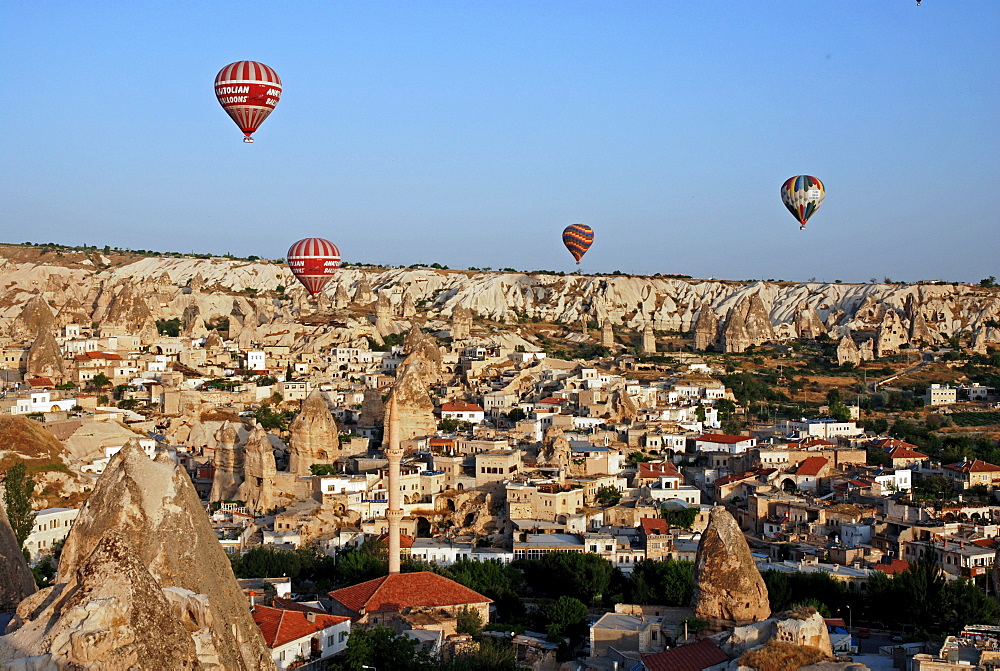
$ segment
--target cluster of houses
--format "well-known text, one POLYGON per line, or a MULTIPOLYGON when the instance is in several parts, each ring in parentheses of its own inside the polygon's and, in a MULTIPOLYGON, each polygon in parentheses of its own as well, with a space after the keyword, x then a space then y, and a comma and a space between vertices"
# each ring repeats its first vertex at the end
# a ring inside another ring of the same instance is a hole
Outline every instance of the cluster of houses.
MULTIPOLYGON (((440 431, 408 439, 401 473, 403 554, 444 566, 462 559, 511 561, 537 558, 549 552, 589 552, 602 556, 627 575, 640 561, 693 560, 711 506, 726 505, 751 540, 762 570, 823 571, 861 591, 872 571, 894 572, 930 550, 947 574, 983 580, 993 564, 1000 512, 996 506, 965 501, 937 507, 915 505, 907 498, 916 477, 939 474, 952 482, 957 495, 982 486, 991 491, 1000 484, 1000 467, 979 461, 938 465, 912 445, 895 439, 866 435, 856 422, 827 419, 783 421, 740 436, 723 433, 719 405, 737 401, 699 358, 678 353, 677 364, 656 377, 625 356, 609 371, 588 363, 558 360, 520 346, 464 340, 441 354, 448 380, 430 390, 440 431), (881 453, 883 466, 869 465, 869 451, 881 453), (441 525, 442 511, 458 524, 441 525)), ((331 554, 387 533, 387 461, 380 451, 381 425, 365 421, 366 391, 387 391, 404 356, 400 346, 379 351, 356 346, 309 350, 284 341, 244 348, 213 333, 201 338, 163 338, 144 344, 131 335, 93 335, 71 324, 58 337, 73 387, 42 377, 5 375, 0 412, 41 415, 64 444, 88 440, 87 457, 72 465, 95 478, 125 441, 138 438, 149 455, 168 446, 193 476, 225 551, 237 554, 258 543, 286 548, 313 545, 331 554), (147 408, 160 415, 179 415, 191 397, 246 415, 277 394, 288 408, 318 390, 349 433, 353 454, 322 474, 309 475, 308 497, 298 504, 271 511, 251 510, 241 501, 209 501, 215 469, 211 448, 188 441, 169 445, 159 426, 134 410, 147 408), (355 523, 317 529, 312 514, 314 504, 335 505, 355 523), (81 392, 101 374, 128 404, 113 407, 106 389, 81 392)), ((388 624, 440 650, 464 644, 454 627, 458 609, 473 608, 489 619, 489 599, 428 573, 393 576, 332 592, 324 601, 305 604, 278 595, 256 600, 253 613, 280 667, 342 651, 351 625, 388 624)), ((590 654, 602 656, 601 640, 635 640, 638 653, 658 652, 679 636, 669 615, 622 611, 596 627, 631 631, 627 636, 597 635, 590 654)), ((40 511, 26 548, 37 561, 67 534, 76 510, 56 508, 40 511)), ((27 348, 9 345, 2 350, 8 373, 23 372, 27 348)), ((929 388, 929 404, 949 403, 955 389, 929 388)))

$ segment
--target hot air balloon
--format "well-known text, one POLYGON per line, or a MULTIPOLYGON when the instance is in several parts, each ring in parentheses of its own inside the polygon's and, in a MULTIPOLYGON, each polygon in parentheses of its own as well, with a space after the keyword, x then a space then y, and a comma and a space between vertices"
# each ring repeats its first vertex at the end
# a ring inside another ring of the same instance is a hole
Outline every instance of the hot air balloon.
POLYGON ((576 260, 576 264, 579 265, 581 259, 590 247, 594 239, 594 234, 593 230, 590 226, 583 224, 573 224, 566 227, 562 234, 562 239, 564 244, 576 260))
POLYGON ((321 238, 307 238, 294 243, 289 249, 286 257, 287 263, 293 274, 305 286, 311 297, 320 293, 335 273, 340 264, 341 258, 339 250, 332 242, 321 238))
POLYGON ((282 89, 281 80, 273 69, 257 61, 239 61, 230 64, 221 69, 215 79, 215 91, 219 102, 245 135, 244 142, 250 143, 254 141, 251 136, 272 111, 280 99, 282 89))
POLYGON ((800 230, 804 230, 808 220, 819 207, 825 197, 825 188, 823 184, 818 178, 807 175, 798 175, 790 178, 784 182, 781 188, 781 198, 786 207, 800 224, 800 230))

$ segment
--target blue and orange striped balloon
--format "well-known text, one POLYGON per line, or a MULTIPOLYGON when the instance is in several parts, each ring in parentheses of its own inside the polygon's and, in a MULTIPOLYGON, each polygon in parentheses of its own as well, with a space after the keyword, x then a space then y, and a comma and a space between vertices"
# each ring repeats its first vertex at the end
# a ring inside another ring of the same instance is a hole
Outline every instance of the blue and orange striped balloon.
POLYGON ((590 226, 583 224, 572 224, 565 228, 562 235, 562 239, 564 244, 576 260, 576 264, 580 265, 580 260, 590 247, 594 239, 594 234, 593 230, 590 226))

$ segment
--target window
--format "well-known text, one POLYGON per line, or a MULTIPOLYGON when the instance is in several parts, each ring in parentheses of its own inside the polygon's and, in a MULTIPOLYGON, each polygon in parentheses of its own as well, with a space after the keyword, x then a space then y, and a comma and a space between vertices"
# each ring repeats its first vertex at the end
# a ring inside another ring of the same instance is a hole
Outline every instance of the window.
POLYGON ((339 634, 339 642, 342 643, 348 638, 348 632, 346 631, 340 631, 339 634))

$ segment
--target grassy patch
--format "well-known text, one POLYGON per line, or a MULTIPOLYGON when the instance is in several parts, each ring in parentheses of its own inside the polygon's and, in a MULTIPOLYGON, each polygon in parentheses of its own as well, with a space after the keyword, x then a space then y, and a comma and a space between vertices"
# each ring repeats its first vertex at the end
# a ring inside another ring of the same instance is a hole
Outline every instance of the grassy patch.
POLYGON ((968 427, 971 426, 979 426, 1000 425, 1000 412, 959 412, 949 414, 948 417, 958 426, 968 427))
POLYGON ((762 648, 749 651, 740 658, 739 665, 753 668, 759 671, 795 671, 801 667, 816 663, 824 659, 826 655, 817 649, 806 646, 800 646, 771 640, 762 648))

